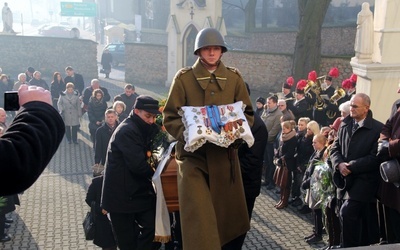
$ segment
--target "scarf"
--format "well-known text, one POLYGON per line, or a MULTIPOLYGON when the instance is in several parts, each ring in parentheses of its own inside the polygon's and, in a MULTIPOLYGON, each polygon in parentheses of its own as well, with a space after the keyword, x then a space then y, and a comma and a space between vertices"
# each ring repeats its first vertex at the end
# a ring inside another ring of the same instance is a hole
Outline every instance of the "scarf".
POLYGON ((289 131, 291 132, 284 134, 283 132, 281 135, 280 140, 284 142, 285 142, 291 139, 296 135, 296 131, 294 130, 289 131))

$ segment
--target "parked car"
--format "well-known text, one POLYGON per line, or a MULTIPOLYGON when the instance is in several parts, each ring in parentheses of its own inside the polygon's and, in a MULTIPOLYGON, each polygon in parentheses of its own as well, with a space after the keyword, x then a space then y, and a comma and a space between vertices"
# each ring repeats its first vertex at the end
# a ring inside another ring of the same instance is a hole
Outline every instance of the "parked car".
POLYGON ((113 59, 113 66, 118 66, 120 63, 125 64, 125 45, 122 43, 111 43, 107 45, 106 45, 103 51, 107 48, 112 55, 113 59))
POLYGON ((45 25, 38 30, 40 35, 54 37, 76 38, 78 38, 80 37, 80 33, 79 29, 75 28, 71 28, 59 25, 45 25))

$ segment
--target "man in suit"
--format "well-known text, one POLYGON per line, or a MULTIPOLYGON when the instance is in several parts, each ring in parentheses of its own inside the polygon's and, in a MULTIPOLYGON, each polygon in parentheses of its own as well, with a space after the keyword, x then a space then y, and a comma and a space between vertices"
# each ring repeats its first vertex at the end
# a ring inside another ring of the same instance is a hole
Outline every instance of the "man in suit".
POLYGON ((65 71, 67 75, 64 80, 64 81, 66 85, 69 81, 70 82, 74 83, 75 89, 78 90, 79 94, 81 95, 83 94, 84 86, 85 86, 83 77, 81 74, 75 73, 73 68, 71 66, 67 66, 69 67, 66 67, 65 71))
POLYGON ((332 165, 335 170, 334 178, 334 182, 338 189, 338 199, 342 200, 343 204, 340 209, 340 216, 342 232, 341 239, 341 247, 353 247, 369 245, 379 242, 378 221, 376 206, 376 195, 380 176, 379 171, 379 158, 376 156, 378 139, 382 130, 383 124, 373 118, 370 109, 370 100, 369 96, 363 93, 359 93, 352 97, 350 105, 350 115, 343 120, 338 132, 338 136, 333 145, 331 151, 331 156, 332 165))

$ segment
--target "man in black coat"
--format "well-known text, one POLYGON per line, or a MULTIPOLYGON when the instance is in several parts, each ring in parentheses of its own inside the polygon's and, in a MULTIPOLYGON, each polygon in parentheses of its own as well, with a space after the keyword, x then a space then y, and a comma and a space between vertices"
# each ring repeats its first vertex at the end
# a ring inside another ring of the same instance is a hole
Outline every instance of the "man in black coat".
POLYGON ((6 131, 0 139, 0 160, 1 164, 0 169, 0 196, 21 193, 32 185, 38 178, 52 158, 63 138, 65 131, 65 126, 63 121, 57 110, 52 107, 52 101, 50 92, 36 86, 32 86, 22 85, 19 90, 19 103, 21 107, 18 113, 6 131))
POLYGON ((81 74, 75 73, 73 68, 71 66, 67 66, 69 67, 66 67, 65 71, 67 75, 64 80, 64 81, 66 85, 69 81, 70 82, 74 83, 75 89, 78 90, 80 95, 82 95, 85 86, 83 77, 81 74))
POLYGON ((84 89, 82 101, 84 104, 84 110, 87 111, 87 109, 89 102, 90 98, 92 95, 94 90, 99 89, 101 89, 103 92, 103 100, 106 102, 110 101, 111 98, 109 93, 107 89, 105 87, 101 87, 98 79, 92 79, 91 81, 91 85, 84 89))
POLYGON ((350 107, 350 115, 343 120, 339 129, 337 139, 333 144, 330 157, 332 165, 335 170, 334 178, 334 182, 338 189, 338 199, 343 199, 343 204, 340 209, 340 216, 342 232, 341 239, 341 247, 353 247, 369 245, 379 242, 378 221, 376 206, 376 195, 380 176, 379 171, 379 158, 376 156, 378 139, 382 130, 383 124, 372 117, 372 113, 369 109, 370 105, 370 100, 369 96, 363 93, 359 93, 352 97, 350 107))
POLYGON ((104 165, 106 160, 107 149, 109 141, 113 133, 118 125, 118 117, 116 111, 112 109, 107 109, 105 113, 105 121, 103 125, 99 127, 96 131, 95 156, 94 155, 95 160, 95 164, 100 164, 104 165))
POLYGON ((159 131, 158 127, 154 122, 156 115, 161 113, 158 110, 158 101, 148 96, 139 96, 136 100, 133 111, 130 116, 123 121, 117 128, 111 137, 108 148, 105 170, 101 206, 103 209, 109 212, 119 249, 124 250, 141 249, 151 249, 155 233, 155 213, 156 197, 152 182, 152 177, 154 173, 154 169, 149 163, 149 152, 152 148, 151 142, 154 137, 159 131), (140 230, 140 235, 137 229, 139 224, 140 230))
POLYGON ((125 113, 128 117, 138 96, 138 95, 135 91, 135 87, 131 84, 126 84, 124 88, 124 93, 123 93, 117 96, 121 98, 119 99, 124 102, 126 106, 125 113))
MULTIPOLYGON (((253 125, 251 129, 255 140, 253 145, 250 149, 246 144, 241 145, 238 152, 245 195, 249 218, 250 221, 256 198, 260 195, 264 152, 267 144, 268 134, 266 127, 263 121, 259 116, 255 115, 253 125)), ((245 239, 246 234, 243 234, 223 246, 221 250, 235 250, 233 249, 241 250, 245 239)))

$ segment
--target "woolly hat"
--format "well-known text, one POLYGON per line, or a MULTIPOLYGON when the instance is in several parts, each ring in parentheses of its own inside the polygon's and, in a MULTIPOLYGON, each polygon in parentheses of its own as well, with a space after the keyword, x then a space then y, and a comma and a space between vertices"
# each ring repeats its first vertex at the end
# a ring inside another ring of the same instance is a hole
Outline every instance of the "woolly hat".
POLYGON ((309 72, 308 76, 308 80, 315 82, 317 79, 317 75, 316 71, 313 71, 309 72))
POLYGON ((266 102, 265 98, 261 97, 258 97, 256 100, 256 102, 262 103, 264 105, 266 102))
POLYGON ((296 93, 303 94, 304 94, 304 89, 307 85, 307 81, 303 79, 302 79, 298 81, 296 87, 296 93))
POLYGON ((283 84, 283 88, 287 89, 291 89, 294 83, 294 79, 293 77, 289 77, 285 80, 287 81, 283 84))
POLYGON ((31 73, 34 73, 35 71, 36 70, 32 67, 28 67, 27 71, 31 73))
POLYGON ((159 110, 159 102, 153 98, 149 96, 143 95, 141 95, 137 97, 134 105, 134 109, 137 109, 146 111, 153 114, 161 114, 161 112, 159 110))
POLYGON ((327 80, 332 81, 333 78, 337 78, 339 76, 339 72, 338 68, 334 67, 332 68, 331 68, 328 74, 325 78, 327 80))

